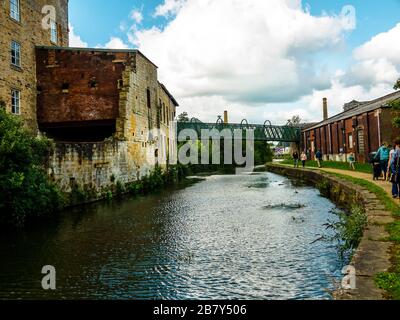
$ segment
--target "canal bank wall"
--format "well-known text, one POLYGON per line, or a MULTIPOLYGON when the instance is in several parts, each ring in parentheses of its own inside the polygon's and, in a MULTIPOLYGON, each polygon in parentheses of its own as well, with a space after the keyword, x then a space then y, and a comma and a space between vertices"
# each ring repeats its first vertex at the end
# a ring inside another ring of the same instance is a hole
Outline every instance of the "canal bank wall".
POLYGON ((356 205, 363 208, 368 218, 368 224, 364 231, 362 239, 351 260, 351 264, 356 270, 356 290, 346 290, 338 289, 334 294, 334 299, 339 300, 381 300, 387 297, 386 291, 377 288, 374 279, 377 274, 383 272, 387 272, 391 266, 391 251, 392 243, 384 240, 390 236, 385 229, 385 225, 394 221, 391 212, 387 211, 375 194, 364 188, 348 181, 317 170, 299 169, 273 164, 267 164, 266 169, 270 172, 285 176, 291 178, 299 179, 320 189, 322 193, 334 202, 338 207, 349 211, 356 205))

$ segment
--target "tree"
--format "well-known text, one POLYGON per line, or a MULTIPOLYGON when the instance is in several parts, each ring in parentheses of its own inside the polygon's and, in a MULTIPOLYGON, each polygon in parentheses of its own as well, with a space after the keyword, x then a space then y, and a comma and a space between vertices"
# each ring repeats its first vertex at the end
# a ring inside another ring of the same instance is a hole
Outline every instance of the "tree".
POLYGON ((400 78, 399 78, 394 86, 395 91, 396 90, 400 90, 400 78))
POLYGON ((294 115, 296 116, 293 116, 290 120, 293 125, 299 125, 301 122, 302 121, 299 115, 294 115))
MULTIPOLYGON (((395 100, 389 103, 390 107, 392 107, 393 111, 393 126, 397 128, 400 128, 400 100, 395 100)), ((400 90, 400 77, 395 84, 394 86, 394 90, 400 90)))
POLYGON ((40 138, 33 135, 25 129, 22 122, 18 117, 6 112, 5 108, 5 104, 0 102, 0 145, 0 225, 7 225, 22 226, 28 220, 52 213, 61 207, 62 202, 62 198, 61 194, 55 186, 48 181, 45 165, 48 161, 49 154, 52 152, 53 146, 52 142, 46 138, 40 138))
POLYGON ((178 117, 178 122, 189 122, 190 120, 188 116, 188 113, 186 112, 181 113, 178 117))

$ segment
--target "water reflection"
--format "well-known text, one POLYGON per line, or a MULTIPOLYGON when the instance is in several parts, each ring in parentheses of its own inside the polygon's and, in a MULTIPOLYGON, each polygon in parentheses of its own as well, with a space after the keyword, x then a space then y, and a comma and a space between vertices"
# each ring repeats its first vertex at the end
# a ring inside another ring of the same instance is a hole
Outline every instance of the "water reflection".
POLYGON ((329 219, 334 221, 337 217, 330 212, 335 206, 325 198, 320 197, 318 190, 299 184, 294 184, 287 179, 270 173, 258 173, 250 176, 212 176, 203 181, 180 190, 169 190, 155 195, 107 204, 99 204, 86 208, 83 212, 74 210, 64 215, 60 221, 51 225, 38 226, 19 235, 1 234, 0 251, 2 258, 0 269, 0 298, 57 299, 249 299, 330 299, 328 291, 332 284, 332 277, 337 276, 340 266, 335 243, 312 242, 326 231, 323 225, 329 219), (45 292, 40 289, 41 267, 48 264, 55 265, 57 272, 57 291, 45 292))

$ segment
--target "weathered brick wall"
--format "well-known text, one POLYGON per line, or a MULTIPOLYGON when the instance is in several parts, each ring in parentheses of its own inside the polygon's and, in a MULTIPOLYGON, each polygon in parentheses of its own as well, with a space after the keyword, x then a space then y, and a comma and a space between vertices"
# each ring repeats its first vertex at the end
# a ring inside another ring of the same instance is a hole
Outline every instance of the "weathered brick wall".
POLYGON ((130 53, 118 52, 60 49, 51 50, 38 47, 36 51, 37 59, 37 76, 38 86, 40 90, 37 101, 38 109, 38 122, 41 127, 49 124, 53 126, 57 123, 73 123, 85 121, 92 121, 115 120, 119 115, 119 98, 120 90, 118 81, 122 81, 122 74, 130 60, 130 53))
POLYGON ((37 130, 36 111, 36 74, 35 51, 35 45, 52 45, 50 38, 50 30, 43 29, 41 24, 43 16, 41 10, 44 5, 51 5, 55 6, 57 15, 57 22, 59 25, 59 41, 58 45, 64 46, 68 45, 68 0, 20 0, 20 9, 21 17, 20 22, 13 20, 10 15, 9 1, 0 1, 0 93, 0 99, 6 102, 7 110, 11 112, 11 89, 17 89, 21 91, 21 115, 27 127, 33 130, 37 130), (10 50, 12 40, 16 41, 21 44, 21 68, 11 67, 11 61, 10 50))

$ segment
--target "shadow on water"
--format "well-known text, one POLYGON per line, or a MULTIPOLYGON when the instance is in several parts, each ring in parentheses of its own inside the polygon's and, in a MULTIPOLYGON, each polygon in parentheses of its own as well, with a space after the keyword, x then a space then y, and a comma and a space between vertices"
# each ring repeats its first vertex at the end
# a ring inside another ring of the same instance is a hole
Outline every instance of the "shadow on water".
POLYGON ((331 280, 339 277, 341 264, 334 244, 322 241, 312 242, 322 233, 326 232, 323 224, 336 218, 332 211, 336 208, 330 201, 320 196, 318 191, 303 184, 267 172, 258 172, 248 176, 225 175, 197 176, 182 185, 173 187, 155 194, 134 198, 127 197, 110 202, 98 203, 65 211, 56 221, 39 224, 20 232, 5 232, 0 235, 0 253, 2 260, 0 267, 0 298, 54 299, 330 299, 331 280), (57 291, 45 292, 40 288, 41 268, 45 265, 55 265, 57 272, 57 291))

